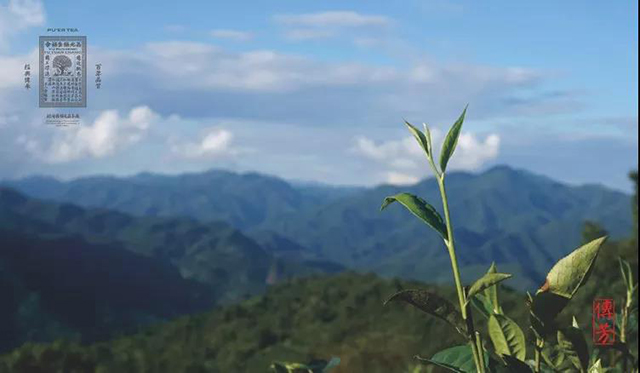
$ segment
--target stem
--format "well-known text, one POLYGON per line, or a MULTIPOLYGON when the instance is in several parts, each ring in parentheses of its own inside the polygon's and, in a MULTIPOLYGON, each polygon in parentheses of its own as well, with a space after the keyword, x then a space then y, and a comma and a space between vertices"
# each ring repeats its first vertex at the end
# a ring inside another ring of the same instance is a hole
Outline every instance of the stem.
MULTIPOLYGON (((626 342, 626 331, 628 320, 628 316, 631 309, 631 301, 632 293, 627 290, 627 295, 625 300, 625 304, 622 310, 622 319, 620 329, 620 340, 624 345, 626 342)), ((622 365, 623 371, 627 371, 628 364, 627 363, 627 356, 623 352, 622 357, 622 365)))
POLYGON ((472 348, 473 357, 475 366, 476 366, 476 371, 479 372, 481 371, 477 368, 479 367, 482 367, 479 354, 477 353, 477 349, 475 343, 472 341, 470 341, 470 345, 472 348))
POLYGON ((541 338, 537 338, 536 340, 535 351, 535 365, 534 372, 539 373, 540 371, 541 361, 540 356, 541 358, 541 350, 544 342, 541 338))
MULTIPOLYGON (((477 367, 484 367, 483 355, 481 346, 478 342, 479 334, 475 330, 474 323, 471 310, 471 306, 468 302, 465 306, 467 318, 465 319, 467 330, 467 334, 469 341, 470 346, 473 355, 474 361, 477 371, 481 371, 477 367)), ((468 293, 468 287, 463 288, 465 298, 468 293)))
POLYGON ((622 317, 620 331, 620 341, 623 343, 627 342, 626 341, 626 328, 628 321, 628 314, 630 310, 631 306, 630 301, 632 294, 630 294, 627 290, 627 295, 625 300, 625 304, 622 311, 622 317))
POLYGON ((444 175, 440 172, 438 170, 433 160, 432 156, 430 156, 428 157, 429 163, 436 177, 436 179, 440 180, 444 175))
POLYGON ((457 293, 461 311, 462 313, 463 319, 467 320, 467 314, 465 305, 466 301, 466 296, 462 287, 455 249, 454 239, 449 210, 448 202, 445 189, 444 174, 437 178, 442 200, 445 217, 445 221, 447 230, 447 238, 446 244, 450 258, 457 293))
POLYGON ((485 367, 484 352, 480 333, 479 332, 475 332, 475 336, 478 353, 480 362, 480 366, 485 367))
POLYGON ((448 201, 445 188, 444 173, 438 173, 432 159, 429 159, 434 170, 440 191, 445 216, 445 220, 447 231, 447 239, 445 242, 450 257, 453 274, 461 312, 463 318, 467 323, 468 340, 472 351, 477 372, 484 373, 485 369, 483 360, 483 352, 476 342, 479 336, 476 336, 473 329, 473 322, 470 313, 467 312, 466 303, 466 294, 462 286, 457 260, 452 226, 450 217, 448 201))

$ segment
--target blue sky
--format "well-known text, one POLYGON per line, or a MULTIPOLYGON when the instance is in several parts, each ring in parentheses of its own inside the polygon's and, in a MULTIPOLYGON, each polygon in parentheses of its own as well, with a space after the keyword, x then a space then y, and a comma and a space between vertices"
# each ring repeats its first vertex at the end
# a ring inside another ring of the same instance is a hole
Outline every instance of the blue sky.
POLYGON ((625 173, 637 167, 637 64, 637 2, 540 1, 536 2, 420 0, 399 3, 385 2, 320 1, 184 2, 167 7, 151 1, 113 1, 106 5, 64 1, 46 2, 0 0, 0 61, 7 67, 0 75, 0 179, 40 173, 69 178, 90 174, 128 175, 143 171, 174 173, 215 168, 270 173, 286 178, 341 184, 411 183, 428 175, 428 170, 402 124, 402 119, 429 123, 440 138, 467 102, 471 105, 453 168, 477 172, 497 164, 508 164, 574 184, 601 183, 617 189, 630 190, 625 173), (89 63, 103 63, 103 89, 90 89, 87 109, 81 110, 82 126, 62 129, 43 125, 43 116, 52 110, 36 108, 37 93, 21 88, 21 69, 24 63, 37 64, 37 36, 46 34, 46 27, 75 27, 89 39, 89 63))

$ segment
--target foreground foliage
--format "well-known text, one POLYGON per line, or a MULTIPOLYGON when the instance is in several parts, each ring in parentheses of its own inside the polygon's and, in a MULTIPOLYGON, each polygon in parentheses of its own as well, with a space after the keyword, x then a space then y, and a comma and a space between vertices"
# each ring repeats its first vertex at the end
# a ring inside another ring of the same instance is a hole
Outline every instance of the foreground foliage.
MULTIPOLYGON (((386 301, 404 301, 429 314, 445 321, 465 339, 466 344, 450 347, 435 354, 430 358, 416 357, 421 361, 454 372, 500 372, 504 371, 527 372, 560 371, 604 372, 602 361, 596 354, 590 355, 585 337, 575 317, 570 324, 558 321, 558 316, 585 283, 593 271, 594 264, 608 236, 594 237, 557 262, 549 271, 543 284, 533 296, 527 292, 527 303, 529 311, 529 339, 516 321, 506 315, 498 298, 498 287, 501 282, 511 278, 510 274, 498 272, 496 266, 492 265, 487 273, 468 286, 463 286, 460 273, 452 223, 445 184, 447 166, 455 150, 467 110, 466 108, 448 132, 441 149, 439 165, 434 161, 434 151, 429 128, 424 123, 424 133, 406 121, 407 127, 423 150, 438 183, 445 218, 429 203, 417 196, 407 193, 401 193, 384 199, 381 211, 396 201, 440 235, 449 255, 459 308, 446 299, 428 290, 405 290, 395 293, 386 301), (474 322, 472 305, 488 319, 488 333, 483 333, 474 322), (535 351, 533 359, 527 358, 527 340, 535 351)), ((619 352, 618 365, 614 356, 609 365, 624 372, 637 370, 638 360, 630 351, 626 336, 630 317, 637 313, 633 298, 638 288, 630 264, 620 257, 618 262, 625 286, 625 293, 618 331, 620 337, 614 346, 619 352)), ((585 234, 601 233, 602 229, 587 224, 585 234)), ((637 223, 637 208, 634 204, 633 212, 637 223)))
MULTIPOLYGON (((234 305, 227 306, 199 315, 185 317, 149 328, 141 333, 87 346, 64 342, 49 344, 28 344, 0 358, 0 372, 116 372, 120 373, 161 372, 173 373, 186 372, 265 372, 272 363, 277 361, 306 363, 335 356, 340 358, 340 363, 330 373, 352 373, 361 372, 384 373, 401 371, 412 364, 409 354, 430 354, 448 346, 461 343, 463 339, 435 320, 425 320, 420 312, 416 310, 380 306, 388 293, 408 288, 422 287, 449 297, 456 293, 453 288, 400 280, 386 280, 373 275, 344 273, 336 276, 293 280, 270 288, 265 295, 234 305)), ((526 320, 526 310, 522 303, 522 294, 505 288, 502 303, 517 310, 514 319, 526 320)))

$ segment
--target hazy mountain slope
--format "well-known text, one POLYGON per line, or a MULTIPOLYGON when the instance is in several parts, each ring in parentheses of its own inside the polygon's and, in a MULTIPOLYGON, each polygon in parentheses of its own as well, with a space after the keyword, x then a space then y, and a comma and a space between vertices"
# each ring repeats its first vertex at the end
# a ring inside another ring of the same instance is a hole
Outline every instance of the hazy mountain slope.
MULTIPOLYGON (((484 268, 492 261, 511 265, 514 270, 525 275, 518 286, 525 287, 537 284, 542 278, 542 273, 556 260, 578 244, 582 225, 585 219, 599 221, 616 237, 629 231, 631 224, 629 216, 630 202, 629 196, 597 186, 572 187, 526 172, 503 167, 498 167, 478 175, 455 173, 448 176, 447 183, 451 212, 462 266, 478 266, 484 268)), ((359 268, 370 269, 389 275, 400 275, 426 280, 443 279, 450 280, 449 275, 442 271, 449 259, 440 238, 398 204, 380 213, 379 208, 384 197, 406 191, 423 197, 441 211, 440 197, 435 180, 428 179, 416 185, 407 187, 381 186, 318 208, 306 216, 268 222, 263 228, 273 230, 325 255, 329 259, 359 268)))
POLYGON ((87 207, 98 207, 116 210, 136 215, 161 216, 186 216, 205 221, 221 220, 227 222, 240 229, 248 228, 289 213, 296 213, 353 192, 354 188, 326 187, 311 185, 304 185, 297 188, 278 178, 253 173, 239 174, 223 171, 213 170, 202 173, 168 176, 149 174, 141 174, 126 178, 104 177, 87 177, 64 183, 48 177, 32 177, 16 181, 4 181, 4 185, 11 186, 33 197, 68 202, 87 207))
POLYGON ((54 229, 70 234, 76 234, 93 243, 117 242, 125 248, 142 255, 160 259, 175 266, 185 278, 192 279, 215 286, 216 292, 215 297, 220 300, 231 299, 246 293, 255 294, 264 288, 268 269, 271 264, 271 258, 259 245, 228 225, 220 222, 204 224, 191 219, 179 218, 135 217, 118 212, 100 209, 85 209, 69 204, 59 204, 27 198, 7 189, 0 189, 0 225, 22 232, 40 235, 54 229))
MULTIPOLYGON (((23 233, 41 236, 52 232, 79 235, 89 242, 98 244, 115 243, 133 252, 158 259, 176 267, 183 277, 213 286, 215 299, 221 302, 232 301, 249 294, 257 294, 264 289, 267 276, 276 256, 267 252, 255 241, 223 222, 199 222, 191 218, 135 217, 119 212, 101 209, 86 209, 70 204, 61 204, 30 198, 12 190, 0 187, 0 227, 23 233)), ((306 275, 323 270, 314 266, 305 266, 304 261, 296 263, 288 257, 278 261, 281 276, 306 275)))
POLYGON ((136 217, 102 209, 86 209, 73 205, 38 200, 6 188, 0 188, 0 287, 2 298, 0 325, 0 350, 27 340, 49 340, 55 337, 72 336, 92 340, 134 328, 147 322, 203 310, 217 304, 233 302, 264 291, 269 277, 272 282, 295 276, 306 276, 316 273, 332 273, 342 270, 341 266, 314 258, 281 257, 266 251, 257 243, 225 223, 217 222, 203 223, 187 218, 136 217))
POLYGON ((193 312, 202 311, 214 305, 211 287, 183 279, 176 268, 162 261, 137 254, 114 244, 91 244, 77 236, 58 235, 45 238, 0 228, 0 291, 1 297, 0 318, 0 351, 28 341, 48 341, 62 336, 75 337, 88 341, 107 338, 119 332, 136 331, 138 326, 193 312))
MULTIPOLYGON (((274 242, 265 235, 277 233, 282 244, 292 243, 306 249, 295 254, 339 263, 350 267, 371 270, 387 275, 399 275, 426 280, 450 280, 442 268, 449 259, 437 236, 399 206, 392 206, 382 214, 378 209, 384 197, 405 191, 420 195, 440 209, 440 196, 434 179, 428 179, 409 187, 382 186, 365 189, 301 185, 293 186, 277 178, 253 174, 240 175, 221 171, 211 171, 206 173, 174 176, 140 175, 128 178, 86 178, 64 183, 44 178, 31 178, 8 183, 27 193, 53 199, 72 200, 80 204, 107 207, 140 214, 163 215, 186 215, 206 221, 213 218, 223 219, 258 239, 274 242)), ((568 186, 528 172, 500 166, 479 174, 455 172, 448 176, 447 185, 457 241, 459 245, 461 265, 472 269, 485 267, 492 261, 508 265, 516 272, 523 273, 518 287, 529 287, 541 281, 543 271, 557 259, 577 245, 582 223, 588 219, 600 222, 615 236, 626 233, 631 225, 629 217, 629 196, 598 186, 568 186)))

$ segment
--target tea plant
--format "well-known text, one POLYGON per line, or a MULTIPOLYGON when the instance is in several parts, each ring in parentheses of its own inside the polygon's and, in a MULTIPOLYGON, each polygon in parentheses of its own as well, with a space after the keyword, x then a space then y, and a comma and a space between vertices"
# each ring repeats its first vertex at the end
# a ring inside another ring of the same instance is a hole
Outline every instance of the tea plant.
MULTIPOLYGON (((621 363, 623 372, 627 371, 630 364, 634 365, 634 358, 629 349, 627 337, 631 321, 636 325, 632 325, 637 329, 637 317, 638 309, 634 307, 634 300, 633 296, 638 288, 638 283, 634 283, 633 273, 630 264, 621 257, 619 259, 619 264, 622 276, 626 289, 626 293, 623 299, 621 316, 619 325, 616 325, 617 331, 620 339, 620 343, 617 346, 621 353, 622 362, 621 363)), ((638 363, 635 359, 635 364, 636 368, 631 370, 635 372, 638 371, 637 367, 638 363)))
MULTIPOLYGON (((422 149, 435 176, 441 195, 444 217, 430 204, 417 196, 407 193, 401 193, 384 199, 381 211, 396 201, 440 235, 448 252, 457 295, 458 307, 433 292, 422 290, 403 290, 391 296, 384 304, 393 301, 403 301, 450 324, 466 340, 466 344, 445 349, 428 358, 415 356, 419 361, 435 365, 453 372, 542 372, 557 371, 604 372, 601 360, 590 357, 584 336, 574 317, 572 325, 559 325, 557 317, 588 278, 601 247, 606 240, 606 236, 592 240, 558 261, 549 272, 544 283, 534 296, 527 294, 530 317, 530 341, 533 346, 533 360, 528 355, 526 338, 522 328, 504 313, 498 298, 498 284, 510 278, 511 274, 498 272, 495 265, 491 266, 488 272, 469 286, 463 286, 459 270, 452 222, 445 184, 447 166, 455 150, 467 110, 467 107, 450 129, 442 145, 438 165, 434 159, 434 152, 429 127, 424 123, 424 132, 405 121, 407 127, 422 149), (475 327, 472 308, 488 318, 488 337, 475 327)), ((622 369, 627 372, 627 364, 638 364, 626 347, 625 330, 631 311, 633 295, 637 288, 633 283, 631 267, 621 260, 621 266, 627 289, 620 328, 620 341, 616 347, 622 352, 622 369)))

